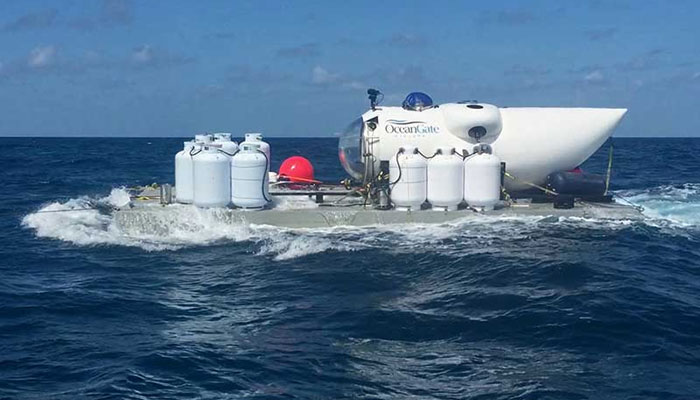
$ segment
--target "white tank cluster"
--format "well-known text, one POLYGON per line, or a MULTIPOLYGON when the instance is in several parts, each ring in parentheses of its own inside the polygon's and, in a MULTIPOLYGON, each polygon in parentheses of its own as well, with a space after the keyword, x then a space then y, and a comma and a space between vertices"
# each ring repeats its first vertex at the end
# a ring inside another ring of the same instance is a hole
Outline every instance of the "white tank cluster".
POLYGON ((205 208, 233 206, 248 209, 262 209, 269 203, 269 182, 268 178, 270 154, 270 145, 264 142, 260 133, 246 134, 246 139, 240 146, 232 140, 230 133, 218 133, 214 134, 198 134, 193 141, 184 142, 183 150, 175 155, 175 186, 177 202, 205 208))
POLYGON ((499 201, 501 193, 501 160, 493 154, 489 145, 481 144, 474 147, 472 154, 463 158, 451 147, 439 147, 433 156, 427 157, 422 154, 413 146, 403 146, 390 161, 389 175, 390 179, 391 200, 398 210, 419 210, 426 201, 431 205, 433 210, 444 211, 456 210, 463 201, 470 207, 481 210, 492 210, 499 201))

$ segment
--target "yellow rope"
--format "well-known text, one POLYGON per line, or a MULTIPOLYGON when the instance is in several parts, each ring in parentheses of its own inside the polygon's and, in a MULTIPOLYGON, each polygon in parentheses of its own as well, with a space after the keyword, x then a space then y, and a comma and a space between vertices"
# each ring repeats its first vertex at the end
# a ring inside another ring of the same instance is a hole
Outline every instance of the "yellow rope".
POLYGON ((512 198, 506 190, 504 186, 502 186, 501 189, 501 191, 504 197, 504 199, 508 204, 512 204, 513 202, 512 198))
POLYGON ((613 144, 611 143, 609 150, 609 156, 607 172, 606 176, 605 189, 604 195, 608 194, 611 175, 612 164, 613 160, 613 144))
POLYGON ((504 172, 505 176, 515 181, 518 181, 524 184, 538 189, 541 190, 546 193, 549 194, 556 196, 559 194, 555 192, 539 185, 526 181, 519 179, 507 172, 504 172))

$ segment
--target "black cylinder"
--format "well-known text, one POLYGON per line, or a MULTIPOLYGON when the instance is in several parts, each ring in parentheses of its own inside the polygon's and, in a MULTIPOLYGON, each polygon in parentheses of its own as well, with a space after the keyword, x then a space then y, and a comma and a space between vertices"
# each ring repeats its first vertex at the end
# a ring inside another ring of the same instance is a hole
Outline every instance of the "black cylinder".
POLYGON ((576 196, 602 196, 605 192, 605 178, 601 175, 574 172, 558 171, 547 176, 547 186, 554 191, 560 194, 566 194, 576 196))

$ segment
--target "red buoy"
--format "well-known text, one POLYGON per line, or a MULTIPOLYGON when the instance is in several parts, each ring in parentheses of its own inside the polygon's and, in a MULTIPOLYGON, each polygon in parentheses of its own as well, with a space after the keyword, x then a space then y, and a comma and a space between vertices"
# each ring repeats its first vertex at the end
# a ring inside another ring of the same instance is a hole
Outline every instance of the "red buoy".
POLYGON ((298 156, 293 156, 284 160, 279 169, 278 174, 279 177, 293 182, 302 183, 322 183, 314 179, 314 170, 310 161, 304 157, 298 156))

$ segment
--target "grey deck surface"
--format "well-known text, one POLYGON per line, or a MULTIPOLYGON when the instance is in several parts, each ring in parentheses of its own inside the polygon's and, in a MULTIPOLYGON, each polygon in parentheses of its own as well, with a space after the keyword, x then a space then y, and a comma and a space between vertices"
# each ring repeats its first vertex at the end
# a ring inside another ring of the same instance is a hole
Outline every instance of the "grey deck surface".
MULTIPOLYGON (((292 228, 312 228, 342 226, 361 226, 410 223, 444 223, 465 218, 482 218, 486 216, 516 216, 569 217, 622 220, 639 220, 645 217, 634 207, 613 203, 606 204, 577 202, 573 209, 554 209, 551 203, 537 204, 522 203, 514 206, 481 213, 466 209, 454 211, 437 211, 433 210, 407 211, 391 210, 383 211, 357 205, 341 207, 316 207, 309 202, 301 208, 270 209, 255 211, 225 208, 212 210, 210 214, 216 219, 229 224, 247 224, 268 225, 292 228)), ((194 206, 174 204, 170 205, 160 205, 155 196, 148 198, 134 199, 131 206, 115 211, 116 223, 125 228, 135 228, 144 229, 149 226, 158 231, 157 225, 167 224, 175 214, 185 219, 188 211, 199 212, 194 206), (177 210, 186 212, 184 214, 172 213, 177 210)), ((141 195, 149 195, 144 191, 141 195)))

